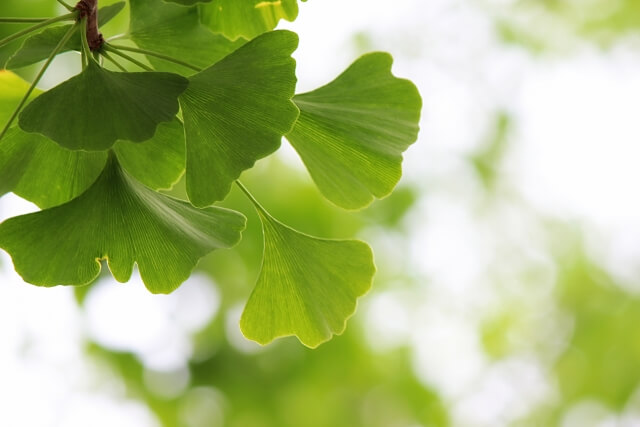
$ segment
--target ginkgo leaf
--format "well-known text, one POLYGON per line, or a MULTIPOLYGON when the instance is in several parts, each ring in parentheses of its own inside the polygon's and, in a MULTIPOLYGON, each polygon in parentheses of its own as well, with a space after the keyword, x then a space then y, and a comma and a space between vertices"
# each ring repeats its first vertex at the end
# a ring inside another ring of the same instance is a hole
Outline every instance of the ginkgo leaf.
POLYGON ((234 40, 240 37, 251 39, 260 34, 274 29, 282 18, 292 22, 298 16, 298 7, 297 0, 212 0, 200 6, 202 22, 210 27, 214 32, 223 34, 229 39, 234 40))
POLYGON ((12 127, 0 144, 0 195, 11 192, 44 208, 55 206, 70 200, 83 192, 97 179, 107 160, 107 155, 103 152, 95 152, 73 151, 62 148, 44 136, 26 133, 17 127, 12 127))
POLYGON ((146 186, 156 190, 170 188, 177 182, 184 172, 186 159, 184 132, 183 126, 179 120, 175 119, 170 122, 160 124, 156 133, 153 138, 143 143, 133 143, 126 141, 118 141, 113 147, 120 163, 126 171, 139 181, 146 186))
POLYGON ((185 129, 187 158, 186 174, 189 199, 195 206, 204 206, 223 199, 229 191, 231 185, 243 171, 252 167, 255 161, 272 153, 279 147, 282 136, 290 130, 298 115, 298 110, 291 100, 296 86, 295 62, 290 56, 297 46, 298 38, 294 33, 287 31, 275 31, 259 36, 211 67, 191 77, 188 88, 180 97, 185 129))
POLYGON ((208 3, 212 0, 163 0, 167 2, 179 4, 186 6, 191 6, 200 3, 208 3))
POLYGON ((246 305, 240 321, 241 330, 246 337, 264 345, 279 337, 294 335, 306 346, 314 348, 344 331, 347 319, 355 312, 357 299, 370 289, 375 270, 372 251, 366 243, 355 240, 333 240, 321 239, 301 233, 277 221, 262 209, 257 208, 263 225, 264 241, 264 252, 262 266, 257 283, 246 305))
POLYGON ((302 159, 317 186, 325 197, 337 205, 350 209, 362 208, 377 198, 381 198, 391 193, 401 177, 402 154, 417 138, 422 101, 415 85, 407 80, 397 78, 391 74, 392 57, 385 53, 371 53, 360 58, 335 80, 327 85, 311 92, 295 96, 294 101, 301 111, 299 119, 287 137, 302 159))
MULTIPOLYGON (((59 42, 69 30, 72 25, 62 25, 48 28, 32 36, 26 38, 22 46, 9 59, 6 64, 6 68, 11 69, 15 69, 30 65, 48 58, 54 50, 59 42)), ((125 7, 125 2, 119 2, 114 4, 103 7, 98 11, 98 16, 99 26, 105 25, 119 13, 125 7)), ((76 32, 60 51, 62 53, 74 50, 81 51, 81 40, 80 33, 76 32)))
MULTIPOLYGON (((129 36, 140 48, 173 57, 201 68, 207 67, 221 59, 244 44, 246 40, 231 41, 221 35, 213 33, 200 23, 197 6, 190 8, 164 2, 160 0, 130 0, 131 11, 129 36)), ((148 59, 155 69, 176 72, 183 74, 193 74, 192 70, 149 56, 148 59)))
POLYGON ((240 213, 216 207, 197 209, 186 203, 155 192, 138 183, 122 170, 115 157, 111 155, 103 172, 97 180, 85 193, 65 204, 38 212, 9 219, 0 224, 0 246, 11 255, 16 271, 28 282, 38 286, 81 285, 89 283, 97 277, 101 268, 100 260, 106 259, 110 270, 116 280, 124 282, 130 278, 135 262, 146 286, 152 293, 168 293, 174 290, 188 277, 200 258, 215 249, 233 247, 240 239, 246 220, 240 213))
POLYGON ((123 73, 106 70, 90 59, 89 64, 83 72, 39 96, 28 105, 19 116, 19 125, 24 131, 43 134, 68 149, 94 151, 109 149, 118 139, 136 142, 143 142, 153 137, 159 124, 172 120, 179 110, 178 97, 187 87, 188 81, 177 74, 153 72, 123 73))
MULTIPOLYGON (((83 193, 99 176, 107 160, 107 152, 99 152, 72 151, 62 147, 45 137, 37 134, 27 133, 14 126, 7 134, 0 145, 0 195, 12 192, 44 209, 64 203, 83 193)), ((139 181, 153 189, 166 189, 171 187, 180 177, 184 171, 185 157, 183 128, 178 120, 160 125, 154 138, 142 144, 136 144, 125 141, 118 141, 114 146, 118 159, 126 171, 139 181)))

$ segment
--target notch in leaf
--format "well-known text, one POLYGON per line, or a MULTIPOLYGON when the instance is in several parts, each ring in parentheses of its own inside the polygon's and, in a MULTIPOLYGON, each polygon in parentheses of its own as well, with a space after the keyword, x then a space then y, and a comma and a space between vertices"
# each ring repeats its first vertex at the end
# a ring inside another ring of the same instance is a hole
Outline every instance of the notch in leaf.
POLYGON ((0 246, 11 255, 17 272, 28 282, 39 286, 82 285, 92 282, 101 270, 100 260, 105 258, 115 279, 122 282, 129 280, 136 262, 145 286, 153 293, 168 293, 174 290, 188 277, 200 258, 215 249, 232 247, 239 242, 246 221, 243 215, 233 211, 215 207, 197 209, 186 203, 153 191, 136 182, 119 165, 114 155, 110 155, 102 174, 88 190, 77 198, 63 205, 31 214, 11 218, 0 225, 0 246))
POLYGON ((187 158, 186 174, 188 199, 196 206, 206 206, 223 199, 229 191, 232 184, 244 170, 251 168, 257 160, 271 154, 279 148, 282 136, 290 130, 299 113, 292 100, 297 80, 295 74, 295 61, 290 57, 298 43, 297 34, 287 31, 274 31, 260 36, 240 48, 209 68, 189 78, 189 87, 180 97, 185 129, 187 158))
POLYGON ((417 138, 422 101, 417 89, 411 81, 397 78, 391 73, 392 57, 385 53, 371 53, 360 58, 332 82, 314 91, 295 96, 294 101, 300 110, 300 116, 293 129, 286 137, 300 155, 315 183, 326 198, 337 205, 349 209, 357 209, 367 206, 376 198, 383 198, 392 192, 402 174, 402 154, 417 138))
POLYGON ((257 283, 246 305, 240 321, 241 330, 246 337, 264 345, 280 337, 295 335, 304 345, 313 348, 331 339, 334 334, 341 334, 345 329, 347 320, 355 312, 357 299, 370 289, 375 270, 372 251, 366 243, 355 240, 331 240, 317 238, 297 231, 279 222, 271 216, 247 193, 254 203, 263 225, 264 249, 262 266, 257 283))
POLYGON ((100 151, 108 149, 119 139, 135 142, 141 142, 151 139, 160 123, 171 121, 179 110, 178 97, 187 87, 188 81, 183 77, 175 74, 154 72, 120 73, 103 69, 91 59, 88 65, 82 73, 44 93, 29 104, 20 114, 19 125, 24 131, 43 134, 66 148, 74 150, 100 151))

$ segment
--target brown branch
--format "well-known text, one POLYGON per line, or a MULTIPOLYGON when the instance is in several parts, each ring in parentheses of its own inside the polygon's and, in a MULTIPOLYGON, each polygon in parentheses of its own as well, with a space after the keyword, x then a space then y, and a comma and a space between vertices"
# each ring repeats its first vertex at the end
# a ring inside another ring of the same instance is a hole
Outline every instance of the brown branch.
POLYGON ((76 4, 75 8, 80 11, 80 19, 87 18, 87 38, 90 50, 93 51, 99 50, 105 42, 103 37, 98 28, 97 12, 98 10, 97 4, 99 0, 81 0, 76 4))

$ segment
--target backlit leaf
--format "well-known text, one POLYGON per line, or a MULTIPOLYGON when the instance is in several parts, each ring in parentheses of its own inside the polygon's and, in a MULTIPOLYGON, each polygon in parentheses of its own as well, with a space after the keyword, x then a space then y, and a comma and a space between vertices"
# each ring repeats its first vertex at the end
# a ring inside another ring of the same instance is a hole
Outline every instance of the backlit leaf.
MULTIPOLYGON (((17 69, 47 59, 52 53, 59 42, 73 25, 65 25, 48 28, 26 39, 20 49, 11 56, 7 62, 6 68, 11 69, 17 69)), ((98 14, 99 26, 105 25, 119 13, 125 7, 125 2, 120 2, 100 8, 98 14)), ((80 51, 81 47, 81 37, 79 31, 71 37, 59 53, 62 53, 73 50, 80 51)))
POLYGON ((89 66, 80 74, 44 93, 29 104, 19 116, 19 125, 24 131, 43 134, 68 149, 96 151, 108 149, 119 139, 135 142, 142 142, 154 137, 158 123, 171 121, 179 110, 177 97, 184 91, 188 83, 186 79, 176 74, 153 72, 127 73, 114 72, 100 68, 94 61, 89 61, 89 66))
MULTIPOLYGON (((20 102, 30 85, 13 72, 5 70, 0 70, 0 126, 3 126, 8 121, 14 110, 20 102)), ((35 97, 41 92, 36 88, 30 97, 35 97)))
MULTIPOLYGON (((140 48, 173 57, 201 68, 207 67, 221 59, 244 44, 246 40, 240 40, 233 42, 218 34, 213 33, 200 23, 197 6, 190 8, 164 2, 160 0, 130 0, 131 11, 130 22, 130 37, 140 48)), ((148 56, 149 61, 156 69, 187 74, 193 74, 193 70, 148 56)))
POLYGON ((363 295, 370 289, 375 269, 372 251, 364 242, 353 240, 330 240, 316 238, 296 231, 279 222, 265 212, 259 209, 264 235, 264 251, 262 267, 257 283, 247 303, 241 318, 240 327, 246 337, 264 345, 279 337, 294 335, 305 345, 313 348, 330 339, 335 334, 340 334, 345 330, 347 320, 355 311, 357 298, 363 295))
POLYGON ((17 272, 28 282, 39 286, 80 285, 89 283, 97 277, 101 268, 100 260, 105 259, 115 279, 124 283, 131 277, 134 263, 137 263, 142 280, 152 293, 168 293, 174 290, 188 277, 200 258, 215 249, 231 247, 238 242, 246 220, 241 214, 221 208, 197 209, 186 203, 155 192, 138 183, 121 168, 114 156, 111 156, 98 180, 82 195, 66 204, 38 212, 9 219, 0 224, 0 246, 11 255, 17 272))
POLYGON ((296 34, 286 31, 275 31, 256 38, 211 67, 191 77, 188 89, 180 96, 185 128, 187 153, 187 192, 192 203, 197 206, 205 206, 224 198, 229 191, 231 185, 243 171, 252 167, 255 161, 272 153, 279 147, 282 136, 290 130, 298 115, 298 110, 291 100, 295 89, 295 62, 290 56, 297 46, 298 40, 296 34))
POLYGON ((211 28, 215 33, 220 33, 233 40, 241 37, 251 39, 260 34, 274 29, 281 19, 292 21, 298 16, 298 7, 297 0, 213 0, 200 6, 203 23, 211 28))
POLYGON ((350 209, 362 208, 373 201, 374 197, 381 198, 391 193, 401 176, 402 153, 417 139, 422 101, 416 88, 410 81, 397 78, 391 74, 392 57, 384 53, 373 53, 361 57, 333 82, 312 92, 295 96, 294 100, 301 112, 298 120, 287 138, 298 152, 319 189, 326 198, 339 206, 350 209))

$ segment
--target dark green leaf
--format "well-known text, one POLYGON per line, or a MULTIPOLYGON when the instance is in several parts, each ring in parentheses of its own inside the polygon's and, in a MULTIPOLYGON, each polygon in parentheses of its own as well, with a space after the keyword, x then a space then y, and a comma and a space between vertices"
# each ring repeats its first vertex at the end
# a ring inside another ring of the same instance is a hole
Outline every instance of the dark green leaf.
POLYGON ((214 32, 223 34, 228 38, 234 40, 240 37, 251 39, 262 33, 274 29, 281 19, 292 21, 298 16, 298 7, 297 0, 213 0, 200 6, 203 23, 211 28, 214 32))
POLYGON ((99 179, 81 196, 63 205, 35 213, 9 219, 0 225, 0 246, 11 255, 17 272, 28 282, 39 286, 80 285, 89 283, 97 277, 101 268, 99 260, 106 259, 115 279, 124 283, 130 278, 135 262, 146 286, 152 293, 168 293, 176 289, 188 276, 200 258, 215 249, 231 247, 240 240, 240 232, 244 229, 245 219, 241 214, 220 208, 197 209, 184 202, 162 195, 139 184, 122 169, 112 155, 99 179))
MULTIPOLYGON (((173 57, 201 68, 207 67, 221 59, 244 44, 246 40, 240 40, 233 42, 218 34, 214 34, 200 23, 197 7, 189 8, 172 4, 168 4, 160 0, 131 0, 130 37, 140 48, 173 57)), ((155 69, 191 74, 192 70, 149 56, 147 57, 155 69)))
POLYGON ((401 177, 402 154, 417 138, 422 101, 417 89, 410 81, 396 78, 391 73, 392 57, 384 53, 373 53, 361 57, 333 82, 312 92, 296 96, 294 100, 301 112, 298 120, 287 138, 298 152, 322 194, 332 202, 344 208, 355 209, 368 205, 375 197, 380 198, 389 195, 401 177))
POLYGON ((294 335, 305 345, 313 348, 330 339, 335 334, 340 334, 345 330, 347 320, 355 311, 357 298, 365 294, 370 288, 375 269, 372 251, 364 242, 352 240, 343 241, 320 239, 296 231, 279 222, 265 212, 259 210, 264 232, 264 258, 257 284, 246 305, 240 323, 241 330, 246 337, 264 345, 279 337, 294 335))
POLYGON ((191 201, 197 206, 206 206, 225 197, 231 185, 243 171, 253 166, 255 161, 272 153, 279 147, 282 135, 288 132, 298 116, 298 110, 291 100, 296 85, 295 62, 290 56, 297 46, 298 40, 296 34, 286 31, 275 31, 258 37, 206 70, 191 77, 189 87, 180 97, 185 127, 187 154, 187 190, 191 201))
MULTIPOLYGON (((47 59, 51 54, 59 42, 71 27, 71 25, 63 25, 49 28, 26 39, 21 47, 14 55, 10 57, 6 65, 7 69, 17 69, 47 59)), ((105 24, 115 17, 125 6, 125 2, 119 2, 100 9, 98 15, 99 25, 101 26, 105 24)), ((62 49, 61 53, 74 50, 80 51, 81 47, 81 40, 80 33, 74 34, 62 49)))
POLYGON ((177 98, 186 88, 188 81, 182 77, 174 74, 153 72, 127 73, 112 72, 101 68, 93 61, 89 61, 89 66, 80 74, 41 95, 29 104, 20 115, 19 122, 21 128, 28 132, 34 132, 43 134, 66 148, 94 151, 108 149, 119 139, 135 142, 142 142, 152 138, 159 123, 172 120, 179 108, 177 98))

